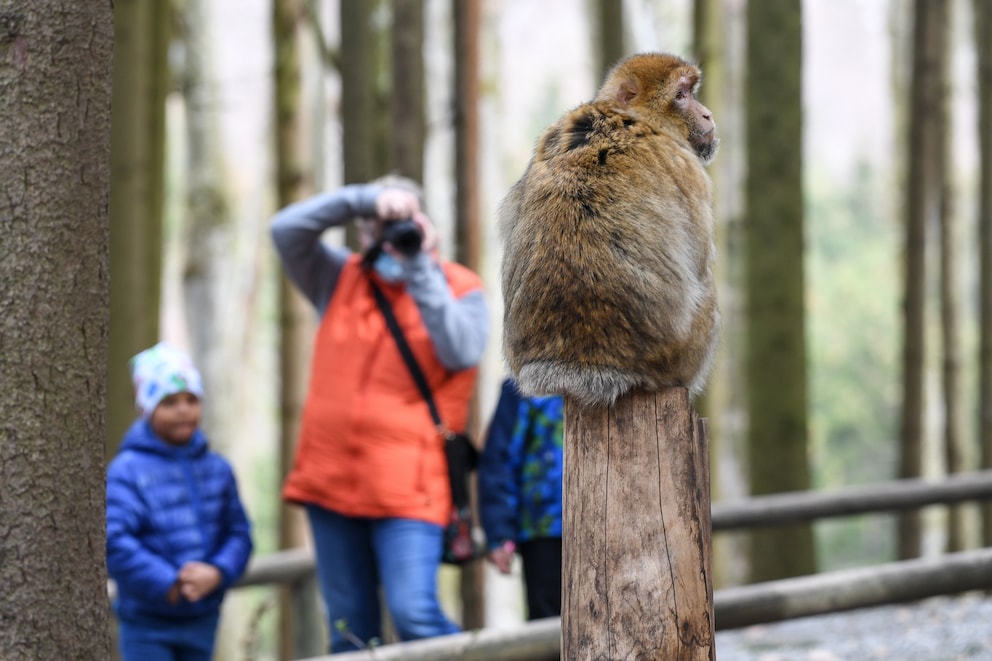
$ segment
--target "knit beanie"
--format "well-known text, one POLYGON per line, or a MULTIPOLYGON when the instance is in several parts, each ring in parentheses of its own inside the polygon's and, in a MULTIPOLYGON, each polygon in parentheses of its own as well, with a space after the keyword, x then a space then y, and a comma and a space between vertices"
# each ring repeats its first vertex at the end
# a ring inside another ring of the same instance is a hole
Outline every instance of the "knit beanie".
POLYGON ((154 346, 139 353, 129 360, 129 364, 136 394, 136 405, 144 417, 150 417, 163 398, 182 392, 190 392, 199 398, 203 396, 202 380, 190 357, 184 352, 164 342, 160 342, 154 346))

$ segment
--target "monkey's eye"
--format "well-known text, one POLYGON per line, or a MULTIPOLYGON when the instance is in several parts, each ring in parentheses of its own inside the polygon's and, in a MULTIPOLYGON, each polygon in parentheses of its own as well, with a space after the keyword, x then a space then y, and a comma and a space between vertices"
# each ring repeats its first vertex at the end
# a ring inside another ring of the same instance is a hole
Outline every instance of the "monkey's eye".
POLYGON ((679 89, 676 93, 675 97, 677 101, 678 100, 683 100, 685 99, 687 95, 687 91, 684 89, 679 89))

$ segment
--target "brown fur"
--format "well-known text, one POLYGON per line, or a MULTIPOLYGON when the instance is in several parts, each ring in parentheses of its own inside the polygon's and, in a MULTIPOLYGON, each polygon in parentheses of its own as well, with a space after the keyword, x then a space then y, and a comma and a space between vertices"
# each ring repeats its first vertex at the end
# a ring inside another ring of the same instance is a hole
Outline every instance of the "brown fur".
POLYGON ((568 394, 587 405, 611 404, 619 396, 633 389, 656 390, 666 386, 686 386, 694 394, 702 389, 716 349, 719 319, 712 270, 714 250, 709 178, 703 167, 716 152, 715 126, 708 111, 693 96, 701 75, 695 66, 668 54, 642 54, 624 60, 610 72, 595 100, 571 111, 545 131, 524 174, 501 202, 499 228, 505 246, 502 283, 505 306, 503 347, 508 365, 525 394, 568 394))

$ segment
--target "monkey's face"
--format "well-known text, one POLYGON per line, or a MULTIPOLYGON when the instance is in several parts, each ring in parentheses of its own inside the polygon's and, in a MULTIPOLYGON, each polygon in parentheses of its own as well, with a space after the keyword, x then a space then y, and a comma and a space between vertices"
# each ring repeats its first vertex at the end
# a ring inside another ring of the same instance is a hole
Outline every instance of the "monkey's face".
POLYGON ((691 75, 683 75, 678 78, 677 85, 673 95, 673 105, 677 113, 683 117, 688 129, 687 138, 704 164, 709 164, 715 155, 719 144, 716 131, 716 125, 711 111, 698 100, 699 78, 698 72, 693 71, 691 75))
POLYGON ((673 130, 681 134, 705 165, 714 158, 719 143, 716 134, 716 126, 711 111, 697 99, 702 74, 698 67, 676 56, 650 53, 633 56, 617 65, 602 86, 597 99, 629 113, 661 130, 673 130))

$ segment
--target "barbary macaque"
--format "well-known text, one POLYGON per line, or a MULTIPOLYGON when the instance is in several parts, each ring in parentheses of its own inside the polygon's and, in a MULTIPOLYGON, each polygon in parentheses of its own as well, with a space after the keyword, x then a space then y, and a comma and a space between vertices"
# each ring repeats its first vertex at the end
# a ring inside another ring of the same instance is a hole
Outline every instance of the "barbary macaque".
POLYGON ((712 113, 696 99, 702 72, 694 65, 671 54, 645 53, 622 60, 608 74, 595 99, 572 110, 542 133, 527 169, 499 206, 499 232, 503 243, 504 351, 507 364, 526 395, 563 394, 586 406, 609 405, 626 392, 637 390, 652 392, 668 386, 684 386, 694 395, 703 388, 718 342, 719 317, 712 268, 715 253, 710 179, 704 168, 719 147, 712 113))

